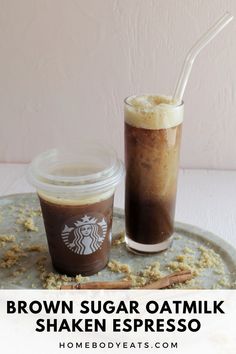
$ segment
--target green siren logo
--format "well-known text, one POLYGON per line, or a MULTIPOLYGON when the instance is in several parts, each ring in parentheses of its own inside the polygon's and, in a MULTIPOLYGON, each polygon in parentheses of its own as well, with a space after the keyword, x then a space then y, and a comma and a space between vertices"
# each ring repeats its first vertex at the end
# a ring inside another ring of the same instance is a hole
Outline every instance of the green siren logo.
POLYGON ((94 217, 85 215, 78 220, 72 223, 72 225, 65 225, 61 235, 64 242, 69 249, 73 252, 77 254, 84 255, 88 255, 98 250, 101 246, 105 238, 107 229, 107 223, 103 217, 100 221, 94 217))

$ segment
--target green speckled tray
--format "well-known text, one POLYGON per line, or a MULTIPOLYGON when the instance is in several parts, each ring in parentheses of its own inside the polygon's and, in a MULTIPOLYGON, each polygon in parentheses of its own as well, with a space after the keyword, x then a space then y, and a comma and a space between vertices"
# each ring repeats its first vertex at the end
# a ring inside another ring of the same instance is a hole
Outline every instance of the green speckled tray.
MULTIPOLYGON (((124 243, 112 247, 110 258, 130 266, 132 273, 137 274, 147 266, 158 261, 160 264, 160 270, 162 275, 167 274, 174 270, 171 266, 182 263, 176 263, 176 256, 186 255, 192 257, 193 263, 197 265, 202 256, 201 249, 212 250, 216 260, 220 262, 222 269, 206 264, 203 270, 195 277, 193 282, 185 285, 181 285, 181 287, 200 288, 208 289, 217 288, 236 288, 236 250, 219 237, 206 231, 190 225, 179 223, 175 223, 175 231, 174 240, 171 248, 166 251, 157 254, 144 256, 134 254, 128 251, 124 243), (190 254, 184 251, 192 250, 190 254)), ((40 252, 36 251, 28 252, 18 260, 16 264, 8 268, 4 268, 4 256, 9 249, 13 246, 12 242, 0 244, 0 288, 22 289, 29 288, 42 288, 43 284, 40 275, 37 264, 38 260, 44 258, 44 266, 47 272, 53 272, 57 274, 52 268, 49 254, 47 250, 47 242, 42 218, 40 214, 40 208, 37 196, 31 193, 5 196, 0 198, 0 235, 15 235, 15 241, 23 250, 32 245, 39 244, 45 246, 44 250, 40 252), (26 218, 28 214, 32 216, 38 231, 26 231, 24 225, 20 222, 26 218)), ((111 272, 107 267, 98 274, 88 277, 87 280, 92 281, 96 280, 105 281, 119 279, 123 278, 126 274, 111 272)), ((113 223, 113 239, 124 230, 124 212, 120 209, 115 209, 113 223)))

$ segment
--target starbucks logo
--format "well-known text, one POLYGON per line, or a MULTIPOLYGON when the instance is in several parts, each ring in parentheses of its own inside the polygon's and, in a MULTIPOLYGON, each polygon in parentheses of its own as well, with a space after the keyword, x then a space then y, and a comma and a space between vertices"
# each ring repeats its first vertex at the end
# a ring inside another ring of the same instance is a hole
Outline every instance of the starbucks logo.
POLYGON ((64 228, 61 234, 62 239, 68 248, 73 252, 82 255, 88 255, 98 250, 101 246, 105 238, 107 229, 107 224, 104 218, 99 221, 99 219, 92 216, 85 215, 78 220, 74 222, 64 226, 64 228))

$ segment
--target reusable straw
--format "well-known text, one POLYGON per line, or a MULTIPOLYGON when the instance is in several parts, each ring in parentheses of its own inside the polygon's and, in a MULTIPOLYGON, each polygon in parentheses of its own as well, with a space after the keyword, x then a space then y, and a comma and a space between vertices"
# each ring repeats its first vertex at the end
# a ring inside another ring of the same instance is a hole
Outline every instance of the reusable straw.
POLYGON ((180 76, 177 83, 175 91, 173 96, 173 100, 182 101, 185 89, 190 75, 193 64, 197 56, 204 47, 233 19, 233 17, 230 13, 226 12, 205 34, 201 37, 189 51, 185 59, 180 76))

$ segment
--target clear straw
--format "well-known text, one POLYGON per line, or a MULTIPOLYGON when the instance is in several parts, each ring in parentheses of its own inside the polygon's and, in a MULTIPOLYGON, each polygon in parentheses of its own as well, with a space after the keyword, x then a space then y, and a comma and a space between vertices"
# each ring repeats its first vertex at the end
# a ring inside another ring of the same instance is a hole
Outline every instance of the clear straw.
POLYGON ((197 56, 204 47, 233 19, 233 17, 230 13, 226 12, 206 33, 202 36, 190 50, 187 55, 184 62, 180 76, 178 80, 176 88, 174 93, 173 100, 182 101, 185 89, 190 75, 193 64, 197 56))

